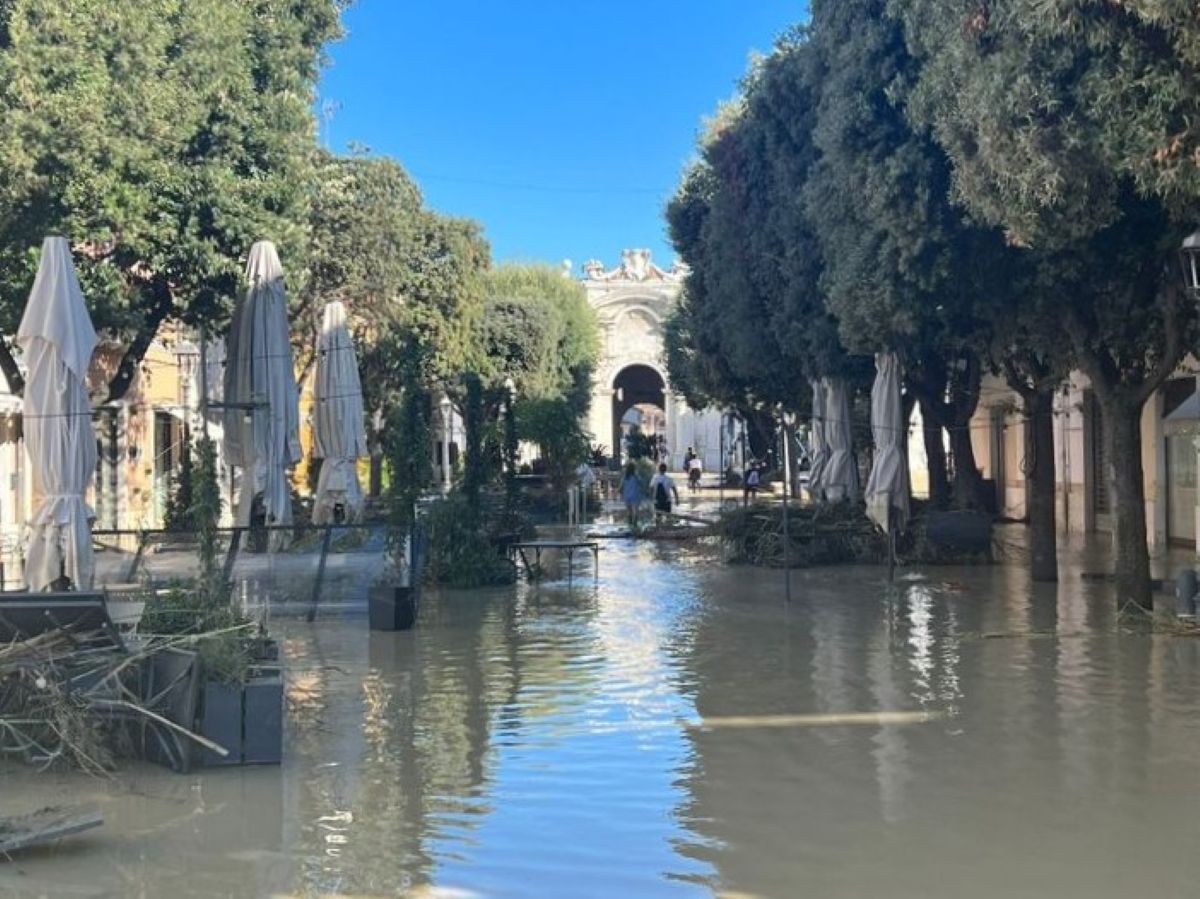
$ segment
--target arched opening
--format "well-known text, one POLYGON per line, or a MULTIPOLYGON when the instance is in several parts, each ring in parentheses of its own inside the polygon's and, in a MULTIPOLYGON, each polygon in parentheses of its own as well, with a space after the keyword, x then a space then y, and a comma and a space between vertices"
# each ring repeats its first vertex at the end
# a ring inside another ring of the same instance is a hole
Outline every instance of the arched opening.
POLYGON ((614 457, 622 452, 627 434, 636 426, 646 435, 665 435, 666 427, 665 383, 662 376, 653 368, 647 365, 635 364, 624 367, 616 376, 613 383, 613 413, 612 420, 614 457))

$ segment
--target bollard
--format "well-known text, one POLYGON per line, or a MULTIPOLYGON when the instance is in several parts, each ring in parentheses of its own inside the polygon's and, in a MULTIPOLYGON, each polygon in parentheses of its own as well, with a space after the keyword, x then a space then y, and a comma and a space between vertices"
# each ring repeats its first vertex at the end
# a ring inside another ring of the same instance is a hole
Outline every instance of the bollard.
POLYGON ((1176 617, 1194 617, 1196 613, 1196 596, 1198 588, 1197 572, 1191 568, 1181 571, 1177 576, 1175 594, 1176 617))

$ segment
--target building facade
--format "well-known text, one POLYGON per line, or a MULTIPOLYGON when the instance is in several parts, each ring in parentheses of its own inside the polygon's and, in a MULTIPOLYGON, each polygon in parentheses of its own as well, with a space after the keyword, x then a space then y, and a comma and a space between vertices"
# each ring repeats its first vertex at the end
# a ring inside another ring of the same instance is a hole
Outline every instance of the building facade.
MULTIPOLYGON (((1148 542, 1153 552, 1163 552, 1169 547, 1200 549, 1200 496, 1197 491, 1197 445, 1200 435, 1200 402, 1197 398, 1197 362, 1189 358, 1144 407, 1141 420, 1143 481, 1148 542)), ((1057 521, 1060 531, 1067 534, 1104 533, 1112 531, 1113 501, 1104 444, 1104 423, 1089 381, 1085 375, 1075 371, 1057 393, 1054 415, 1057 521)), ((1017 396, 998 379, 985 379, 981 401, 971 425, 973 446, 980 469, 994 486, 1000 515, 1015 519, 1025 518, 1025 425, 1017 396)))
MULTIPOLYGON (((597 259, 584 264, 582 282, 598 322, 600 334, 600 356, 593 379, 592 402, 587 425, 594 442, 604 447, 606 455, 619 456, 624 432, 633 424, 660 434, 668 446, 672 467, 679 468, 688 447, 695 448, 708 472, 721 470, 723 413, 713 410, 693 410, 672 390, 666 369, 663 339, 663 324, 680 296, 684 271, 678 263, 667 271, 653 263, 649 249, 625 249, 619 265, 609 270, 597 259)), ((570 263, 565 264, 565 272, 570 275, 570 263)))

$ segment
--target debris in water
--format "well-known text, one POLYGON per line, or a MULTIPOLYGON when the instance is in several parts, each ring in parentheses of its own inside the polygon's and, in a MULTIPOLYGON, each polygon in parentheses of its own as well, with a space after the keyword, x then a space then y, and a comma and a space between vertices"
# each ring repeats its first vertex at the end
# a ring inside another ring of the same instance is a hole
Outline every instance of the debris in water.
POLYGON ((17 816, 0 817, 0 860, 11 853, 24 849, 53 843, 65 837, 72 836, 102 825, 104 817, 97 808, 86 806, 49 806, 34 812, 17 816))

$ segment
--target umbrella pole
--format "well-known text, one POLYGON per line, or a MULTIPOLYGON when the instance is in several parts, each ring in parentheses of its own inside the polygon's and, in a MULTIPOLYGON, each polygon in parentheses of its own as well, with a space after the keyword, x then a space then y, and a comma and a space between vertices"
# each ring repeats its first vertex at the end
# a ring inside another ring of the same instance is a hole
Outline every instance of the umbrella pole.
POLYGON ((790 456, 789 437, 785 418, 781 417, 781 431, 783 442, 783 547, 785 578, 785 600, 789 605, 791 601, 790 560, 790 538, 789 505, 790 483, 790 456))
POLYGON ((315 620, 328 557, 333 529, 332 525, 326 527, 323 537, 318 569, 312 591, 309 609, 306 616, 306 622, 311 623, 315 620))
POLYGON ((889 583, 893 583, 895 579, 896 557, 896 530, 895 511, 890 502, 890 496, 887 515, 888 531, 888 579, 889 583))

